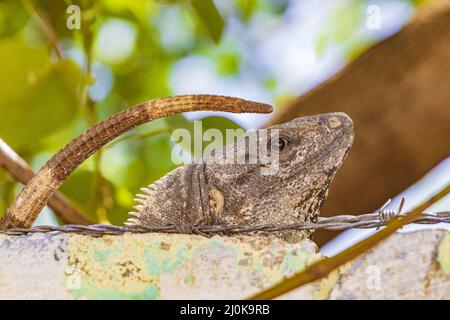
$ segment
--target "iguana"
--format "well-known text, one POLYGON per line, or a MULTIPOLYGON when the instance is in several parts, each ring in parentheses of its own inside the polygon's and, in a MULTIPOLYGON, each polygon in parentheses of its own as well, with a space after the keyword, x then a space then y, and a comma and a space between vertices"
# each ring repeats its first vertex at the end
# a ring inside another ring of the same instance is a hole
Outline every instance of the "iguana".
MULTIPOLYGON (((326 197, 330 183, 349 150, 353 140, 353 125, 349 117, 342 113, 331 113, 300 118, 273 127, 279 134, 274 142, 261 135, 257 138, 258 145, 270 143, 269 149, 278 153, 278 168, 276 174, 262 175, 260 169, 268 165, 261 163, 252 164, 194 163, 179 167, 143 190, 143 194, 138 195, 136 211, 131 213, 134 217, 126 223, 150 226, 177 225, 181 232, 190 232, 199 226, 211 224, 226 225, 230 224, 281 223, 315 221, 321 205, 326 197)), ((187 95, 153 100, 118 113, 92 127, 71 142, 54 156, 30 181, 19 194, 0 224, 3 228, 30 227, 49 198, 68 176, 86 159, 102 146, 124 132, 147 121, 181 112, 199 110, 266 113, 273 111, 269 105, 236 98, 210 95, 187 95)), ((311 231, 281 231, 274 234, 289 241, 295 241, 311 236, 311 231)), ((239 138, 235 145, 216 152, 225 154, 231 152, 246 157, 250 156, 239 139, 248 139, 248 134, 239 138)))
MULTIPOLYGON (((185 165, 174 170, 147 187, 141 189, 142 193, 137 195, 135 208, 126 224, 131 225, 157 226, 172 225, 183 227, 189 232, 197 226, 206 225, 250 225, 274 223, 287 223, 316 222, 320 208, 327 195, 330 184, 337 170, 341 165, 349 150, 353 140, 353 125, 349 117, 341 112, 324 114, 298 118, 283 124, 270 127, 269 130, 278 129, 278 136, 275 141, 270 141, 262 135, 257 136, 257 145, 269 143, 271 148, 279 154, 278 167, 273 174, 262 174, 261 169, 270 166, 270 163, 243 164, 235 163, 228 164, 225 160, 215 162, 209 161, 210 155, 205 156, 202 163, 185 165)), ((233 147, 220 149, 216 152, 224 155, 224 160, 229 153, 241 154, 246 159, 250 158, 248 144, 244 143, 251 133, 238 138, 233 147)), ((312 236, 312 230, 295 231, 252 232, 261 235, 273 235, 294 242, 312 236)))

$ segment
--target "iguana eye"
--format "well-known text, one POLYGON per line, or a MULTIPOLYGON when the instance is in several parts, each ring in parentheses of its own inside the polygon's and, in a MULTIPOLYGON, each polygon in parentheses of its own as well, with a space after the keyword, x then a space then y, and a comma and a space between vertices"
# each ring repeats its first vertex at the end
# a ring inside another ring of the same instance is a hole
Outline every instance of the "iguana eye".
POLYGON ((276 138, 272 143, 272 150, 276 150, 280 152, 285 149, 288 143, 286 139, 282 138, 276 138))

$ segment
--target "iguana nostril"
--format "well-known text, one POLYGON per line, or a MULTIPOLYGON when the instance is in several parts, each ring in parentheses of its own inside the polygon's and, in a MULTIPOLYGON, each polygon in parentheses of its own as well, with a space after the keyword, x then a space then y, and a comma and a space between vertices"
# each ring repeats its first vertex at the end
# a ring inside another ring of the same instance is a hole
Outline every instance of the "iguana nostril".
POLYGON ((337 117, 330 117, 332 118, 328 119, 328 124, 329 122, 330 127, 334 129, 339 127, 343 124, 342 123, 337 117))

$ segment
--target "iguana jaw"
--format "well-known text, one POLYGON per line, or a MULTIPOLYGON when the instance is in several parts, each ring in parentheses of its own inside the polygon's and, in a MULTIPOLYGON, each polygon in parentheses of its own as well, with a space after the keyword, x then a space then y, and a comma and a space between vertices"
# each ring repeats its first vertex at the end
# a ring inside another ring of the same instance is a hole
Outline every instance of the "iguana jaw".
MULTIPOLYGON (((321 145, 316 152, 309 153, 305 152, 306 156, 300 161, 296 161, 296 159, 290 159, 288 164, 291 174, 284 175, 280 178, 287 182, 300 179, 302 175, 324 172, 329 179, 330 184, 336 172, 341 166, 350 151, 354 139, 353 128, 353 123, 350 117, 343 113, 329 113, 295 119, 285 124, 275 126, 272 128, 294 128, 304 126, 308 119, 313 122, 321 122, 324 129, 328 130, 335 129, 334 134, 330 141, 321 145), (327 128, 330 121, 336 128, 327 128), (339 125, 335 122, 339 120, 339 125)), ((258 188, 256 191, 259 196, 263 196, 273 191, 275 186, 272 184, 265 188, 258 188)))

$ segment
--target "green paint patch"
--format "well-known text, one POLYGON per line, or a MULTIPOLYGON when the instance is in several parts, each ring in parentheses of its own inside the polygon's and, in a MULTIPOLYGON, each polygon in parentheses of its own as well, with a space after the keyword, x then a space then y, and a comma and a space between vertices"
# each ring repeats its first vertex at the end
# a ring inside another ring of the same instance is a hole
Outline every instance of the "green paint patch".
POLYGON ((183 247, 177 250, 175 258, 169 257, 165 257, 162 262, 161 269, 162 272, 170 273, 174 271, 186 258, 186 254, 188 250, 187 248, 183 247))
POLYGON ((438 261, 443 272, 450 275, 450 237, 448 232, 443 238, 438 248, 438 261))
POLYGON ((106 267, 108 264, 108 259, 110 252, 109 250, 100 250, 98 251, 94 251, 92 254, 93 259, 97 262, 103 267, 106 267))
POLYGON ((156 250, 161 241, 151 241, 138 244, 135 240, 139 236, 128 236, 125 241, 119 237, 103 237, 94 241, 89 237, 85 237, 78 235, 71 235, 68 247, 69 270, 66 274, 65 286, 70 294, 77 299, 156 299, 160 296, 159 285, 159 278, 161 270, 161 263, 164 257, 163 252, 156 250))
POLYGON ((239 250, 236 249, 240 247, 235 244, 227 244, 220 240, 215 239, 211 239, 213 240, 210 240, 209 245, 210 248, 219 248, 226 249, 236 256, 240 255, 239 250))
POLYGON ((154 276, 155 276, 159 275, 160 271, 160 264, 161 262, 159 258, 153 254, 155 253, 150 251, 151 252, 146 252, 145 256, 145 264, 149 275, 154 276))
POLYGON ((184 279, 184 283, 189 286, 193 286, 195 282, 195 277, 191 274, 187 275, 184 279))
POLYGON ((282 262, 281 267, 283 273, 289 273, 302 271, 305 267, 309 257, 305 253, 301 253, 297 250, 293 249, 295 250, 289 250, 286 254, 282 262))
POLYGON ((224 246, 224 245, 221 241, 217 240, 211 240, 210 245, 209 243, 209 247, 214 248, 220 248, 224 246))
POLYGON ((158 298, 160 293, 158 288, 154 286, 150 285, 144 288, 143 290, 134 292, 125 292, 118 290, 112 289, 108 289, 92 287, 74 290, 75 289, 69 290, 73 297, 77 299, 86 298, 90 298, 106 300, 122 300, 126 299, 137 300, 153 300, 158 298))
POLYGON ((176 270, 176 268, 180 266, 182 262, 186 260, 188 256, 189 249, 185 247, 181 247, 176 250, 175 256, 168 253, 165 255, 159 251, 152 248, 146 249, 144 256, 145 260, 145 264, 149 275, 156 276, 160 275, 162 272, 166 273, 170 273, 176 270))
MULTIPOLYGON (((282 251, 278 242, 274 244, 266 238, 259 240, 254 238, 250 244, 247 238, 218 238, 208 239, 194 236, 176 235, 149 234, 143 235, 138 234, 121 237, 117 236, 105 236, 94 240, 90 237, 75 235, 70 235, 68 247, 68 261, 70 269, 66 274, 66 288, 74 298, 81 299, 157 299, 168 293, 161 293, 162 287, 176 279, 176 283, 187 288, 194 288, 200 284, 195 270, 203 270, 194 259, 206 254, 214 263, 227 259, 226 265, 231 262, 233 270, 237 267, 242 276, 252 279, 263 279, 260 284, 278 280, 284 276, 303 269, 317 255, 309 253, 302 253, 300 249, 289 248, 286 254, 282 251)), ((212 272, 220 274, 222 269, 218 268, 212 272)))

